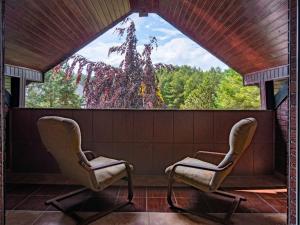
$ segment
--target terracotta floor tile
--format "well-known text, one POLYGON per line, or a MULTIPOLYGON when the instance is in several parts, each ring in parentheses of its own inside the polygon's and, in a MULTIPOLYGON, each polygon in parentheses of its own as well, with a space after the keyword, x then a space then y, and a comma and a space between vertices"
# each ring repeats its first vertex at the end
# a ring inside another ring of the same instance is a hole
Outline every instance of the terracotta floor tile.
MULTIPOLYGON (((146 198, 134 198, 132 202, 134 204, 130 204, 118 210, 118 211, 123 212, 146 212, 146 198)), ((117 204, 123 203, 126 202, 127 199, 125 198, 121 199, 118 199, 117 204)))
POLYGON ((237 225, 239 224, 244 225, 286 225, 287 223, 287 218, 286 214, 276 213, 236 213, 232 218, 233 223, 237 225))
POLYGON ((230 193, 244 197, 247 199, 250 198, 256 198, 258 197, 256 193, 251 191, 245 190, 235 190, 233 191, 227 191, 230 193))
POLYGON ((62 192, 63 194, 77 190, 83 188, 82 186, 76 185, 64 185, 64 188, 62 192))
POLYGON ((14 209, 17 205, 21 203, 26 197, 26 195, 15 195, 7 194, 5 197, 5 209, 8 210, 14 209))
POLYGON ((276 209, 278 213, 287 213, 287 200, 285 199, 266 199, 266 200, 272 207, 276 209))
POLYGON ((166 198, 167 196, 167 187, 147 187, 147 198, 166 198))
POLYGON ((85 204, 87 201, 91 199, 91 193, 89 192, 83 192, 79 194, 63 200, 59 202, 65 207, 69 209, 76 210, 76 211, 81 209, 85 204))
MULTIPOLYGON (((134 197, 139 198, 145 198, 146 196, 146 192, 147 188, 145 187, 134 187, 133 190, 134 197)), ((127 189, 128 191, 127 187, 120 187, 119 196, 120 197, 127 197, 127 189)))
POLYGON ((35 221, 33 225, 75 225, 76 223, 73 219, 60 212, 45 212, 35 221))
POLYGON ((103 198, 90 198, 90 199, 86 201, 83 205, 83 206, 80 210, 80 211, 93 212, 103 212, 108 210, 114 207, 116 203, 115 199, 103 198))
POLYGON ((93 225, 150 225, 149 220, 149 214, 144 212, 135 213, 127 212, 120 212, 116 213, 112 213, 90 224, 93 225))
POLYGON ((276 211, 268 204, 262 200, 258 198, 256 199, 247 199, 247 201, 244 201, 242 202, 237 210, 237 212, 246 213, 276 213, 276 211))
POLYGON ((165 198, 148 198, 147 201, 147 211, 150 212, 172 212, 169 205, 168 206, 167 199, 165 198))
POLYGON ((217 225, 217 223, 212 222, 203 218, 195 216, 189 214, 173 213, 151 213, 150 211, 149 216, 149 224, 154 225, 217 225))
POLYGON ((45 196, 51 196, 60 195, 64 193, 65 186, 63 185, 41 185, 39 189, 32 194, 36 196, 38 195, 45 196))
POLYGON ((173 188, 174 195, 175 195, 177 199, 177 197, 194 198, 196 196, 198 196, 202 194, 202 192, 194 188, 188 187, 175 187, 177 188, 173 188))
POLYGON ((265 199, 285 199, 287 198, 287 194, 286 189, 282 189, 276 190, 278 189, 272 190, 272 189, 270 190, 258 190, 256 193, 260 196, 265 199))
MULTIPOLYGON (((19 184, 17 185, 7 185, 6 196, 6 208, 20 210, 39 210, 58 211, 53 207, 44 205, 45 201, 58 195, 78 189, 82 187, 75 185, 41 185, 19 184)), ((263 213, 286 212, 286 189, 262 189, 256 190, 229 190, 229 192, 241 195, 247 198, 248 202, 242 202, 237 212, 248 213, 263 213)), ((75 210, 94 211, 105 210, 117 204, 127 202, 127 186, 112 186, 98 193, 87 191, 68 199, 63 200, 62 204, 75 210)), ((190 187, 174 187, 174 203, 184 208, 195 211, 217 213, 222 213, 231 207, 232 199, 228 199, 221 196, 216 196, 212 194, 207 194, 190 187)), ((129 205, 119 211, 124 212, 146 212, 147 209, 150 212, 170 212, 166 198, 167 192, 167 187, 134 187, 134 194, 133 205, 129 205)))
POLYGON ((202 201, 198 201, 201 202, 205 202, 207 206, 209 214, 210 213, 224 213, 228 211, 232 205, 233 201, 233 199, 217 195, 213 194, 206 194, 202 196, 202 201))
POLYGON ((93 197, 102 198, 113 199, 115 200, 118 196, 120 187, 110 187, 108 188, 107 188, 99 192, 91 192, 91 196, 93 197))
POLYGON ((42 212, 38 211, 8 211, 6 214, 6 225, 31 225, 40 215, 41 217, 42 212))
MULTIPOLYGON (((49 198, 49 196, 31 196, 27 198, 20 204, 14 209, 19 210, 33 210, 42 211, 47 209, 48 207, 49 206, 45 205, 45 200, 46 202, 49 198)), ((53 195, 52 197, 54 197, 53 195)))
POLYGON ((176 198, 177 204, 178 207, 186 209, 191 211, 200 212, 206 212, 206 213, 210 211, 208 204, 204 201, 203 200, 199 201, 199 199, 195 200, 190 198, 176 198))

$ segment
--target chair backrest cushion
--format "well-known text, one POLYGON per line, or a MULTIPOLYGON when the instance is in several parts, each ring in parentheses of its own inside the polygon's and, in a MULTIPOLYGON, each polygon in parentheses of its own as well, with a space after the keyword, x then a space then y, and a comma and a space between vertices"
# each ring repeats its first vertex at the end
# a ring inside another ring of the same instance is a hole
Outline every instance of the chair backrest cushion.
POLYGON ((42 141, 47 149, 55 159, 58 164, 62 174, 71 179, 76 180, 80 184, 89 187, 93 185, 93 181, 90 176, 90 175, 79 163, 80 160, 84 160, 87 165, 90 165, 89 162, 84 154, 81 149, 81 136, 80 129, 78 125, 74 120, 66 118, 54 116, 48 116, 38 119, 38 128, 42 141))
POLYGON ((229 138, 229 146, 230 148, 228 152, 224 158, 217 167, 221 168, 227 165, 232 162, 232 166, 231 166, 227 169, 221 172, 217 172, 214 176, 212 180, 210 185, 212 189, 216 189, 220 186, 223 181, 232 170, 237 163, 244 152, 250 144, 252 140, 256 130, 257 126, 257 122, 255 118, 247 118, 241 120, 234 125, 231 130, 229 138))

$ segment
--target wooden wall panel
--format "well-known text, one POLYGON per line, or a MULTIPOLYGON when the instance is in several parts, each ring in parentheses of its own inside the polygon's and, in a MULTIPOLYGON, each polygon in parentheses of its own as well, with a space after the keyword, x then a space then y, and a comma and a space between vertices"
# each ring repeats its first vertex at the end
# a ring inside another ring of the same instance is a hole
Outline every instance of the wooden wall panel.
POLYGON ((264 175, 272 173, 274 168, 274 112, 269 111, 171 111, 157 110, 153 111, 131 110, 71 110, 49 109, 12 109, 11 114, 12 146, 12 172, 58 172, 56 164, 41 143, 36 126, 37 119, 45 115, 57 115, 72 118, 78 122, 81 128, 83 148, 95 151, 98 155, 129 160, 135 167, 135 173, 143 175, 162 175, 166 166, 187 156, 192 156, 197 150, 205 150, 219 152, 227 152, 229 131, 234 123, 243 118, 251 116, 257 118, 259 125, 253 142, 234 171, 233 175, 264 175))

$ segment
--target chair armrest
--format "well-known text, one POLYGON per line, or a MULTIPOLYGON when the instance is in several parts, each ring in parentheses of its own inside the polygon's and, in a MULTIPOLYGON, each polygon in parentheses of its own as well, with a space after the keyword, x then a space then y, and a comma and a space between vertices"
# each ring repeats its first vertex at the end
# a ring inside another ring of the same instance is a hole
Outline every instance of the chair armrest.
POLYGON ((88 159, 89 160, 96 158, 96 156, 94 152, 90 151, 83 151, 83 152, 88 159), (89 156, 92 158, 87 157, 89 156))
POLYGON ((90 166, 85 163, 82 161, 80 161, 80 165, 81 165, 86 169, 89 171, 95 171, 97 170, 106 168, 122 164, 125 164, 126 170, 130 169, 130 166, 128 162, 122 160, 118 160, 118 161, 110 163, 105 164, 101 164, 94 166, 90 166))
POLYGON ((174 165, 172 169, 173 174, 174 173, 176 168, 179 166, 191 168, 206 170, 210 171, 219 172, 223 171, 230 167, 232 164, 232 162, 231 162, 226 165, 226 166, 219 168, 217 166, 211 167, 213 166, 201 166, 193 164, 183 163, 179 163, 174 165))

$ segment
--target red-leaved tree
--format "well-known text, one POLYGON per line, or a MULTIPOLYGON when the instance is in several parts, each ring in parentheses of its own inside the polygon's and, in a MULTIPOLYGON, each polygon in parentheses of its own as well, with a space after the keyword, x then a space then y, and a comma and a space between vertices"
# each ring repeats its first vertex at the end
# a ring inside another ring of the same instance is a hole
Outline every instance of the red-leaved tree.
MULTIPOLYGON (((150 38, 150 42, 144 45, 144 49, 141 54, 137 50, 137 42, 136 31, 134 22, 127 18, 122 24, 130 24, 125 28, 117 28, 116 31, 121 37, 126 33, 125 41, 119 46, 111 47, 109 50, 108 55, 115 53, 125 57, 117 68, 102 62, 93 62, 80 55, 74 55, 64 62, 65 68, 66 79, 69 79, 74 73, 77 78, 77 83, 81 82, 83 70, 86 72, 86 79, 84 82, 84 89, 83 93, 85 100, 86 108, 126 108, 147 109, 163 107, 164 104, 158 88, 158 81, 155 74, 155 71, 162 68, 173 69, 172 65, 158 64, 154 65, 151 59, 151 54, 154 48, 157 47, 157 41, 155 37, 150 38)), ((55 72, 63 69, 62 64, 54 68, 55 72)))

